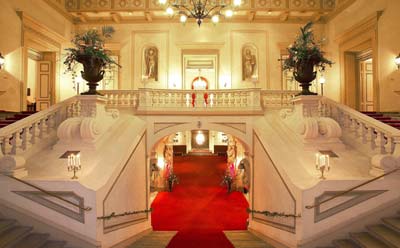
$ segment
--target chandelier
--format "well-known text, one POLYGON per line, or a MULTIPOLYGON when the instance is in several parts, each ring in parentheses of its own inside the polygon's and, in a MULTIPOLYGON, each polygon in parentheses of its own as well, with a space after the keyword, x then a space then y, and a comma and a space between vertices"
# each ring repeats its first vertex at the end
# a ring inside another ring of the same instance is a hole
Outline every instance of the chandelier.
POLYGON ((175 2, 167 5, 168 0, 159 0, 159 4, 166 6, 167 4, 166 12, 171 18, 174 14, 178 14, 180 17, 180 22, 185 24, 188 18, 194 18, 199 26, 200 27, 204 19, 210 19, 215 24, 219 22, 220 16, 223 16, 229 18, 233 16, 233 8, 241 5, 241 0, 233 0, 233 6, 225 3, 225 0, 175 0, 175 2), (224 13, 221 11, 225 9, 224 13))

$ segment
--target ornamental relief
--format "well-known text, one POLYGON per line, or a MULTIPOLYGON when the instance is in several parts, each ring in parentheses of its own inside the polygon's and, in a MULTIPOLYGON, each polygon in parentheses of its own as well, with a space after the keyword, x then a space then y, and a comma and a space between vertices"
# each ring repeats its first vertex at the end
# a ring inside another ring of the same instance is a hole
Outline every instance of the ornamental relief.
POLYGON ((283 0, 256 0, 255 3, 255 7, 258 8, 287 8, 287 2, 283 0))
POLYGON ((313 9, 317 9, 321 8, 319 0, 290 0, 289 4, 289 8, 297 9, 301 8, 299 9, 305 8, 309 9, 309 8, 313 9))
POLYGON ((114 9, 144 9, 145 7, 145 1, 143 0, 115 0, 114 5, 114 9))
MULTIPOLYGON (((158 0, 65 0, 65 8, 70 11, 83 10, 91 11, 102 10, 125 10, 129 11, 137 9, 145 9, 146 5, 151 9, 161 9, 161 7, 158 0)), ((264 9, 280 9, 284 10, 297 9, 326 9, 331 10, 335 8, 337 0, 243 0, 240 9, 248 9, 252 8, 254 3, 254 8, 264 9)), ((231 4, 234 0, 224 0, 227 5, 231 4)), ((174 0, 169 1, 174 3, 174 0)))

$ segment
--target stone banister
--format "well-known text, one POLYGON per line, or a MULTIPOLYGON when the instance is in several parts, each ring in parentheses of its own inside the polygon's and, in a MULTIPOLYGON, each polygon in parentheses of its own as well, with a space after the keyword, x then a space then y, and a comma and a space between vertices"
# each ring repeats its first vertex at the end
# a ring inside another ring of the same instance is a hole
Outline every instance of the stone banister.
POLYGON ((321 98, 321 115, 323 116, 330 117, 336 120, 342 128, 344 135, 348 135, 349 138, 355 140, 360 144, 364 144, 369 152, 373 152, 373 155, 380 154, 387 154, 400 155, 399 145, 400 141, 400 130, 383 123, 356 110, 325 97, 321 98))
POLYGON ((248 89, 202 90, 185 90, 163 89, 149 89, 127 90, 105 90, 100 92, 107 97, 107 106, 121 108, 125 107, 131 108, 140 113, 174 114, 197 113, 207 112, 209 114, 262 114, 264 108, 278 108, 287 107, 292 105, 291 101, 297 92, 293 91, 269 90, 262 90, 258 88, 250 88, 248 89))
POLYGON ((62 121, 69 117, 72 117, 78 115, 79 109, 79 104, 74 96, 66 100, 56 104, 45 110, 36 113, 0 129, 0 138, 1 152, 5 155, 20 155, 29 150, 30 147, 36 144, 43 139, 48 138, 51 134, 55 134, 58 126, 62 121))

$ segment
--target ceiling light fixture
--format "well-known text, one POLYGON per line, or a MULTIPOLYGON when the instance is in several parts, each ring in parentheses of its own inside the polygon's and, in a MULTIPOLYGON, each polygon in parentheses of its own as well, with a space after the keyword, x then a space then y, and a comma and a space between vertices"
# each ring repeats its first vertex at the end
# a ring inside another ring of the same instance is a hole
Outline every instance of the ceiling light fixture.
MULTIPOLYGON (((208 1, 210 0, 180 0, 176 0, 174 3, 167 5, 166 11, 169 16, 173 16, 175 12, 180 16, 180 22, 185 23, 188 18, 192 18, 196 19, 196 22, 200 27, 204 20, 208 18, 215 24, 219 22, 220 16, 224 16, 228 18, 233 16, 233 12, 232 7, 237 7, 241 5, 241 0, 233 0, 233 6, 225 4, 225 0, 216 1, 216 0, 208 1), (224 14, 220 11, 227 7, 229 7, 224 14)), ((166 5, 168 0, 158 0, 160 5, 166 5)))

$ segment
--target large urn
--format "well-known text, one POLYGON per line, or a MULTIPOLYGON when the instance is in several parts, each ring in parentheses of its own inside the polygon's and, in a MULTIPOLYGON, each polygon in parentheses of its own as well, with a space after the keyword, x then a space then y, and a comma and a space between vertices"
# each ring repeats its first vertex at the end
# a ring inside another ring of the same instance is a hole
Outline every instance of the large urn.
POLYGON ((293 74, 295 79, 295 80, 299 82, 302 89, 302 91, 298 94, 301 95, 317 95, 317 93, 311 92, 309 89, 310 86, 312 81, 316 78, 316 71, 314 71, 314 65, 313 61, 300 61, 296 66, 293 74))
POLYGON ((94 56, 88 55, 78 55, 76 59, 77 61, 83 65, 83 71, 81 71, 82 78, 88 82, 87 84, 89 88, 90 89, 86 92, 80 94, 85 95, 101 95, 98 91, 97 93, 96 87, 98 86, 98 82, 102 80, 104 75, 104 71, 103 69, 105 65, 104 60, 100 58, 94 56))

